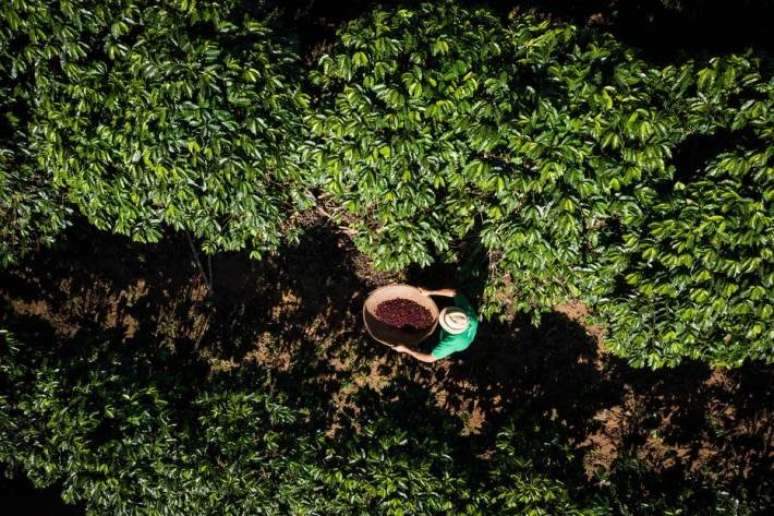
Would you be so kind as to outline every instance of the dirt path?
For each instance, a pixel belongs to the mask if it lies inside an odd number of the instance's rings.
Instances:
[[[455,422],[460,436],[467,436],[475,453],[486,458],[503,423],[515,413],[530,413],[560,428],[569,443],[584,454],[587,472],[609,469],[620,456],[638,456],[655,472],[676,475],[701,475],[727,483],[752,482],[770,475],[774,462],[772,420],[774,368],[755,364],[733,371],[713,371],[699,363],[687,363],[675,370],[636,370],[600,350],[600,329],[584,326],[585,308],[577,303],[560,306],[536,328],[524,320],[507,324],[485,322],[473,347],[455,358],[428,366],[395,354],[365,337],[359,314],[365,295],[375,287],[404,277],[376,273],[346,238],[322,226],[311,227],[299,246],[286,249],[257,263],[240,254],[223,254],[214,258],[214,295],[210,297],[183,240],[172,237],[162,244],[143,246],[87,228],[72,230],[56,249],[41,252],[13,270],[0,273],[0,296],[7,311],[48,321],[60,335],[71,337],[81,331],[97,329],[118,334],[127,346],[137,342],[156,342],[170,350],[195,354],[210,365],[210,375],[259,362],[298,383],[314,388],[326,402],[330,436],[343,428],[358,429],[360,415],[372,405],[411,396],[424,397]],[[449,272],[442,269],[413,272],[411,279],[436,288]]]

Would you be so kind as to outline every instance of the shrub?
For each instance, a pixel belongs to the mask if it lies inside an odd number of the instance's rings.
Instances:
[[[189,231],[200,237],[207,252],[247,248],[255,254],[276,247],[292,226],[290,216],[308,201],[299,192],[300,171],[291,150],[300,138],[301,117],[308,99],[299,89],[297,60],[287,42],[273,34],[259,8],[244,10],[241,2],[150,2],[131,0],[109,3],[87,1],[52,3],[32,0],[8,4],[1,11],[13,67],[30,76],[30,97],[35,99],[27,132],[29,149],[40,171],[50,172],[52,181],[94,225],[149,242],[160,239],[164,226]]]
[[[511,177],[500,197],[511,200],[496,217],[484,221],[480,239],[489,250],[493,273],[488,290],[491,298],[514,302],[515,308],[534,313],[571,298],[579,298],[593,304],[610,292],[619,271],[626,265],[625,257],[608,252],[620,245],[620,219],[651,204],[655,185],[670,178],[670,148],[681,136],[674,104],[689,85],[682,70],[652,68],[610,37],[563,25],[556,26],[521,15],[510,22],[506,37],[515,66],[509,74],[521,101],[511,123],[499,125],[499,157]]]
[[[326,407],[314,401],[327,399],[297,388],[304,382],[294,382],[294,391],[288,391],[266,371],[249,366],[208,378],[197,362],[141,342],[118,343],[81,334],[73,340],[60,343],[34,325],[33,331],[17,328],[19,339],[5,329],[0,330],[0,459],[5,471],[24,474],[39,488],[62,484],[64,501],[83,505],[89,514],[245,514],[431,514],[651,514],[714,513],[734,507],[739,514],[751,514],[769,504],[765,485],[758,495],[680,479],[668,481],[630,458],[622,458],[602,484],[587,481],[579,455],[555,424],[523,412],[516,412],[498,433],[488,460],[475,457],[475,441],[456,435],[457,427],[438,420],[434,403],[425,399],[394,407],[385,398],[367,408],[360,419],[358,432],[341,431],[334,440],[326,436]]]
[[[687,99],[681,117],[685,120],[683,142],[693,154],[688,162],[674,165],[675,179],[662,187],[662,192],[653,202],[624,218],[624,246],[613,251],[628,262],[624,278],[623,296],[616,296],[603,307],[610,317],[610,347],[636,365],[673,366],[685,357],[704,360],[727,367],[740,366],[746,359],[774,360],[774,191],[774,118],[774,78],[766,77],[759,61],[741,55],[712,60],[709,66],[697,70],[696,92]]]
[[[13,8],[9,2],[0,6],[0,267],[6,266],[40,242],[51,243],[59,231],[66,227],[70,211],[65,205],[62,194],[54,188],[47,173],[39,168],[35,155],[29,150],[29,120],[33,113],[35,98],[32,86],[32,77],[17,55],[20,35],[13,28],[9,14]]]
[[[310,445],[297,432],[299,413],[284,406],[280,397],[270,395],[263,376],[244,377],[238,387],[230,380],[203,382],[195,366],[140,346],[123,348],[86,340],[69,349],[60,349],[47,338],[36,346],[21,344],[6,334],[7,346],[0,371],[2,418],[0,422],[0,459],[14,469],[21,470],[39,487],[64,481],[64,501],[85,504],[91,514],[150,512],[158,514],[259,513],[280,513],[284,491],[275,489],[286,475],[289,489],[295,477],[287,470]],[[314,443],[314,434],[306,440]]]
[[[516,429],[502,435],[490,475],[486,464],[470,469],[447,436],[425,418],[432,406],[408,415],[421,423],[405,430],[379,406],[364,420],[361,432],[326,439],[324,407],[310,406],[309,401],[318,397],[300,395],[301,407],[292,402],[297,393],[286,393],[261,370],[243,370],[206,380],[195,364],[138,343],[126,347],[84,337],[60,346],[47,336],[27,334],[23,343],[3,329],[4,344],[0,364],[0,459],[10,470],[25,473],[38,488],[62,482],[64,500],[85,505],[89,513],[223,514],[264,513],[340,514],[485,513],[503,506],[513,514],[522,510],[578,513],[584,502],[573,500],[568,489],[519,456],[527,452]]]
[[[37,174],[37,168],[24,150],[25,136],[16,126],[16,120],[12,121],[7,130],[11,133],[8,138],[0,137],[0,267],[6,267],[38,244],[52,244],[57,236],[67,225],[72,210],[65,205],[63,195]],[[12,119],[12,114],[5,112],[7,119]],[[0,87],[0,98],[5,94]],[[3,106],[0,99],[0,110],[8,106]]]
[[[310,77],[320,91],[319,109],[308,120],[317,139],[306,153],[317,166],[321,185],[349,217],[356,231],[356,244],[371,256],[380,268],[399,269],[412,263],[431,264],[437,252],[448,252],[452,240],[462,238],[474,225],[481,209],[478,199],[496,190],[497,174],[470,165],[474,154],[465,132],[474,111],[503,104],[508,99],[498,86],[502,28],[496,18],[482,10],[468,11],[446,2],[436,5],[424,4],[418,10],[376,11],[371,16],[353,21],[339,33],[339,41],[333,53],[324,55]],[[494,81],[487,89],[486,81]]]
[[[345,27],[331,53],[322,57],[311,78],[320,90],[320,108],[308,119],[316,139],[304,152],[316,163],[318,179],[339,220],[354,226],[358,247],[375,258],[376,266],[399,269],[413,263],[425,265],[436,259],[455,259],[459,241],[483,249],[490,266],[483,310],[488,316],[522,310],[535,316],[558,303],[579,298],[596,307],[611,330],[610,348],[637,365],[676,365],[683,357],[698,358],[722,365],[738,365],[747,358],[771,358],[771,227],[771,83],[758,60],[740,55],[713,61],[707,69],[694,62],[662,67],[649,64],[608,36],[519,14],[503,26],[486,11],[464,9],[448,1],[393,13],[378,11]],[[692,148],[697,137],[723,140],[725,133],[740,135],[726,152],[704,155]],[[711,263],[705,273],[690,262],[704,252]],[[715,265],[715,254],[731,261]]]
[[[342,219],[353,218],[359,247],[373,256],[378,267],[401,268],[411,263],[427,264],[439,254],[448,256],[454,242],[467,236],[487,248],[493,271],[488,291],[490,300],[499,298],[516,309],[538,312],[597,286],[604,274],[587,272],[598,260],[609,231],[606,224],[626,202],[625,194],[638,182],[665,175],[668,142],[675,138],[673,116],[665,107],[662,73],[650,69],[608,38],[594,39],[570,26],[555,27],[528,16],[518,17],[506,29],[486,11],[467,11],[450,2],[423,6],[415,11],[375,12],[370,19],[353,22],[340,35],[340,46],[322,58],[312,80],[321,88],[321,108],[310,120],[318,144],[308,151],[318,165],[321,184],[341,208]],[[490,314],[502,309],[502,303],[487,308]]]

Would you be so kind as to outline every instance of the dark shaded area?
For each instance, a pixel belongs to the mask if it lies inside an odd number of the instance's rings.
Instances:
[[[45,489],[37,489],[25,478],[18,476],[12,479],[6,478],[4,471],[0,467],[0,505],[6,515],[21,514],[28,516],[81,516],[85,514],[84,508],[65,504],[60,495],[61,486],[55,486]]]
[[[471,394],[455,393],[463,379],[474,383],[489,431],[495,431],[515,410],[541,416],[556,423],[566,438],[594,455],[594,445],[614,445],[616,458],[636,456],[654,468],[640,477],[664,489],[715,480],[733,491],[740,488],[765,493],[772,489],[771,474],[774,469],[774,428],[769,407],[774,406],[774,368],[756,362],[728,372],[712,371],[705,363],[690,361],[674,369],[649,370],[631,368],[623,360],[600,354],[598,345],[582,326],[562,314],[553,313],[544,317],[537,329],[525,322],[511,326],[492,323],[485,325],[481,337],[449,370],[449,399],[463,400]],[[491,439],[485,430],[478,438],[486,445]]]
[[[260,333],[269,331],[291,341],[304,337],[301,322],[309,322],[314,316],[332,309],[353,309],[357,302],[351,303],[349,298],[362,299],[362,294],[368,290],[356,277],[343,255],[336,236],[326,227],[311,228],[298,248],[286,248],[260,262],[249,259],[246,253],[222,253],[212,259],[213,289],[209,292],[183,234],[169,235],[162,243],[146,245],[132,242],[125,237],[101,232],[79,221],[52,247],[32,256],[12,272],[0,270],[0,284],[4,290],[13,291],[18,300],[32,304],[30,310],[33,315],[65,313],[83,323],[123,328],[126,342],[162,341],[175,349],[205,350],[209,356],[225,359],[242,360]],[[274,309],[283,304],[283,296],[291,296],[299,308],[292,321],[274,317]],[[341,335],[347,320],[332,329]],[[65,333],[79,329],[58,325]]]
[[[290,392],[299,392],[313,385],[312,395],[320,390],[320,403],[327,402],[330,390],[336,390],[349,371],[337,371],[327,358],[333,354],[343,362],[359,360],[364,373],[368,370],[367,361],[384,355],[384,345],[371,342],[362,348],[352,349],[351,342],[365,339],[361,311],[367,292],[385,282],[377,276],[362,278],[357,271],[369,275],[364,263],[352,262],[352,246],[327,226],[310,227],[298,246],[289,246],[260,261],[251,260],[246,253],[222,253],[212,258],[212,292],[207,287],[183,234],[170,234],[162,243],[147,245],[133,243],[128,238],[99,231],[81,220],[62,235],[55,245],[31,256],[13,270],[0,271],[0,296],[13,291],[16,314],[49,322],[63,339],[105,333],[106,327],[113,340],[124,342],[128,348],[158,347],[158,354],[173,355],[181,367],[208,365],[214,373],[256,361],[278,370],[277,381]]]
[[[760,142],[750,127],[744,129],[733,131],[723,128],[718,129],[711,134],[703,134],[695,133],[690,135],[675,148],[671,161],[675,168],[674,180],[687,184],[703,177],[705,167],[715,158],[724,153],[733,151],[738,148],[743,147],[757,148],[766,145]]]
[[[556,12],[562,18],[569,18],[576,23],[597,26],[612,33],[619,39],[644,51],[646,56],[658,60],[670,60],[682,53],[695,54],[736,52],[751,48],[770,52],[774,47],[769,28],[770,21],[774,15],[774,2],[769,1],[742,0],[732,3],[709,0],[591,0],[568,2],[557,0],[535,0],[528,3],[548,13]]]
[[[511,322],[487,321],[481,325],[475,344],[446,363],[430,368],[412,363],[415,378],[441,392],[444,409],[454,414],[471,413],[480,429],[462,446],[478,455],[488,455],[499,431],[515,419],[525,426],[549,424],[551,438],[570,444],[584,456],[586,476],[598,469],[603,476],[622,486],[638,481],[640,490],[630,500],[635,504],[644,492],[667,499],[685,494],[687,503],[706,508],[716,501],[718,487],[759,497],[765,507],[774,488],[774,423],[769,407],[774,406],[774,367],[752,362],[739,369],[715,372],[704,362],[686,361],[678,368],[656,370],[631,368],[624,360],[603,353],[594,332],[582,324],[584,316],[569,305],[564,313],[555,312],[544,315],[536,328],[525,316]],[[413,268],[408,272],[409,282],[436,288],[460,285],[469,296],[479,297],[490,261],[486,252],[472,231],[456,249],[461,265],[437,263],[426,269]],[[722,141],[702,137],[687,143],[686,153],[701,153],[696,162],[688,154],[675,156],[688,171],[707,160],[710,153],[740,144],[748,135],[737,132],[726,134]],[[550,463],[562,463],[562,471],[552,471],[555,476],[577,483],[585,481],[580,463],[546,458]]]
[[[743,51],[749,48],[770,54],[774,48],[770,27],[774,14],[774,0],[741,0],[732,3],[709,0],[579,0],[570,2],[561,0],[468,0],[461,3],[471,6],[489,7],[504,18],[514,11],[533,10],[553,19],[594,27],[614,34],[616,38],[642,50],[645,58],[661,62],[668,62],[692,56]],[[277,5],[286,24],[298,31],[304,54],[312,58],[333,41],[337,29],[350,20],[367,13],[380,6],[390,7],[418,5],[420,1],[370,0],[352,0],[348,2],[338,2],[334,0],[291,0]]]
[[[733,371],[713,371],[700,362],[687,362],[678,369],[640,370],[602,352],[593,331],[583,324],[583,311],[570,309],[545,315],[537,327],[520,318],[510,323],[486,321],[471,349],[428,367],[366,338],[361,317],[362,304],[371,288],[394,281],[405,281],[430,288],[459,287],[476,300],[488,266],[488,256],[472,236],[455,248],[463,267],[444,263],[425,269],[411,269],[405,278],[377,274],[344,236],[328,226],[312,224],[297,245],[289,245],[258,263],[242,252],[213,256],[213,292],[208,292],[183,235],[171,235],[160,244],[140,245],[81,224],[65,233],[55,247],[36,253],[16,268],[0,273],[0,294],[9,310],[32,324],[50,324],[64,341],[75,342],[88,336],[111,339],[123,353],[145,353],[154,360],[154,373],[161,382],[166,372],[186,373],[191,388],[225,371],[258,364],[271,370],[274,382],[296,403],[310,409],[310,423],[329,428],[329,436],[344,436],[358,431],[369,418],[384,416],[415,437],[430,436],[452,444],[456,463],[475,476],[491,455],[498,432],[511,423],[527,429],[539,426],[533,438],[555,440],[559,455],[543,457],[551,474],[592,488],[596,469],[669,495],[669,488],[683,489],[691,483],[761,493],[771,491],[774,437],[771,412],[774,401],[774,368],[754,363]],[[583,459],[569,462],[561,458],[563,447],[569,447]],[[639,460],[632,474],[631,457]],[[112,429],[102,428],[108,438]]]
[[[475,305],[481,304],[485,286],[489,278],[490,254],[481,243],[480,236],[482,228],[481,222],[478,218],[473,226],[461,240],[451,243],[450,256],[433,255],[433,263],[427,267],[421,267],[415,264],[410,265],[406,272],[406,281],[410,284],[415,284],[431,290],[436,290],[446,288],[455,288],[467,297]],[[446,305],[444,298],[435,297],[440,308]]]

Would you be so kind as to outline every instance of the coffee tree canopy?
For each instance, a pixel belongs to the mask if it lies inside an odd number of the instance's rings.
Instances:
[[[9,38],[5,60],[11,73],[28,76],[32,111],[28,125],[28,152],[35,154],[39,174],[47,175],[92,224],[145,242],[158,241],[165,227],[189,231],[202,239],[205,250],[246,248],[256,253],[276,247],[292,226],[290,216],[307,201],[299,192],[300,171],[291,151],[300,139],[301,116],[309,100],[300,90],[297,59],[288,43],[272,31],[257,7],[246,12],[241,2],[152,2],[125,0],[110,3],[87,1],[53,3],[40,1],[15,2],[2,8],[2,20]]]

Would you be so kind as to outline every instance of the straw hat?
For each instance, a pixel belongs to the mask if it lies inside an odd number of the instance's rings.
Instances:
[[[442,309],[439,315],[439,323],[446,332],[450,334],[459,334],[464,332],[469,326],[469,320],[467,314],[459,307],[452,306]]]

